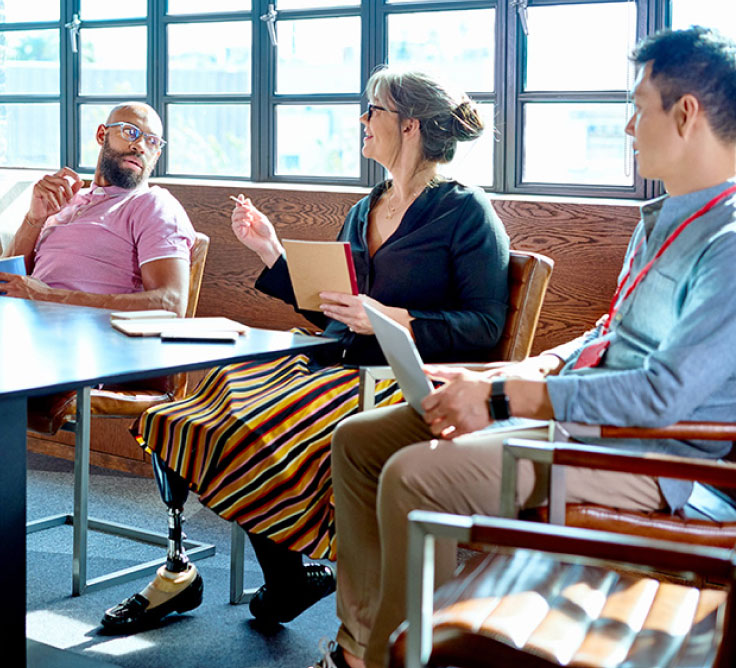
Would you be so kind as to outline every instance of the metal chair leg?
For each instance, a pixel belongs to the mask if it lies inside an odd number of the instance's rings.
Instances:
[[[245,531],[239,526],[237,522],[231,522],[231,558],[230,581],[230,604],[237,605],[248,603],[257,591],[258,588],[244,589],[244,563]]]
[[[152,574],[167,561],[164,557],[102,575],[88,580],[87,575],[87,533],[90,529],[116,536],[166,548],[168,544],[168,535],[144,530],[118,523],[88,517],[88,506],[90,451],[90,388],[83,388],[77,391],[77,410],[75,430],[74,495],[73,514],[60,514],[26,523],[26,534],[33,533],[60,525],[69,524],[73,526],[73,550],[72,595],[77,596],[87,591],[93,591],[132,580],[143,575]],[[191,562],[215,555],[215,545],[185,539],[183,543]]]

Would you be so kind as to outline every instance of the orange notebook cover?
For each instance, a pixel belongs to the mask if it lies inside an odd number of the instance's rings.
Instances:
[[[287,264],[298,307],[305,310],[320,310],[319,306],[322,302],[318,294],[324,291],[341,292],[356,295],[358,291],[356,274],[349,242],[335,241],[310,241],[283,239],[282,243],[285,249]]]

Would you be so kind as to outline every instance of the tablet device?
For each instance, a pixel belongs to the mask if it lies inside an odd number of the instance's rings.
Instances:
[[[364,303],[364,307],[382,351],[392,369],[406,401],[422,416],[424,412],[421,405],[421,400],[432,391],[433,386],[422,369],[422,360],[411,336],[406,328],[369,305]]]
[[[411,336],[407,329],[368,304],[364,304],[364,308],[373,327],[375,334],[383,353],[392,369],[406,401],[422,416],[424,412],[421,405],[422,399],[433,390],[433,386],[423,371],[421,357]],[[486,428],[477,433],[487,432],[500,433],[548,426],[548,421],[512,416],[507,419],[493,422]]]

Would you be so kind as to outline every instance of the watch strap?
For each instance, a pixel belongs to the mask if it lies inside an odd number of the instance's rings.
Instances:
[[[488,400],[489,414],[492,420],[505,420],[511,417],[508,397],[505,392],[505,378],[495,379],[491,381],[491,392]]]

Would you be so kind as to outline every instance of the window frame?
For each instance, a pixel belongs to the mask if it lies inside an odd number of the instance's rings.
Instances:
[[[360,155],[359,177],[334,177],[276,174],[276,116],[278,105],[318,103],[365,105],[363,92],[326,94],[288,94],[275,92],[276,54],[262,18],[268,10],[269,0],[252,0],[250,10],[211,13],[167,14],[168,0],[147,0],[147,16],[138,18],[85,20],[80,16],[80,30],[105,27],[147,26],[146,94],[126,98],[147,102],[159,111],[167,128],[170,106],[177,104],[247,104],[250,108],[251,155],[250,176],[170,173],[166,149],[152,175],[176,179],[235,180],[258,183],[333,185],[371,187],[385,178],[384,168]],[[277,21],[286,20],[356,16],[361,20],[360,70],[361,90],[375,67],[387,60],[387,27],[389,16],[408,13],[495,8],[494,60],[495,78],[492,92],[467,91],[476,101],[494,104],[497,127],[501,128],[494,151],[493,186],[484,188],[488,193],[541,196],[570,196],[647,199],[662,192],[660,183],[640,178],[634,162],[634,186],[610,186],[522,182],[524,104],[535,102],[626,102],[627,91],[523,91],[525,51],[519,16],[512,0],[362,0],[358,5],[307,9],[278,9]],[[170,25],[190,23],[213,23],[236,20],[250,21],[252,33],[251,93],[196,94],[167,92],[168,58],[167,30]],[[3,31],[59,29],[60,67],[59,94],[0,95],[0,103],[52,102],[60,105],[60,163],[80,170],[80,111],[84,104],[116,104],[122,100],[117,96],[80,94],[80,53],[72,53],[66,24],[79,15],[81,0],[60,0],[60,20],[3,24]],[[671,23],[671,0],[636,0],[636,40]],[[528,7],[625,2],[631,0],[528,0]]]

